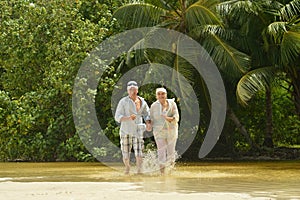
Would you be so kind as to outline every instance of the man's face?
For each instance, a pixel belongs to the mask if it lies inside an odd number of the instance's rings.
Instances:
[[[134,87],[131,87],[128,91],[129,96],[136,96],[138,93],[138,89]]]

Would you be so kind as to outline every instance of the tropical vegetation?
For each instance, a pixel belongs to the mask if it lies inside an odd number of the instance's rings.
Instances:
[[[73,87],[76,75],[82,63],[99,44],[109,37],[130,29],[145,27],[159,27],[178,31],[194,39],[206,50],[218,67],[225,85],[227,101],[227,116],[223,131],[216,146],[208,157],[221,157],[242,158],[246,155],[256,156],[263,155],[270,155],[282,148],[299,148],[300,142],[300,0],[294,0],[146,0],[132,1],[122,0],[118,1],[106,0],[45,0],[0,0],[0,161],[24,160],[29,161],[94,161],[95,159],[82,142],[73,122],[72,103]],[[203,79],[187,61],[175,54],[155,49],[137,49],[133,48],[109,65],[98,85],[95,97],[97,116],[104,132],[114,144],[119,145],[118,124],[114,121],[111,105],[111,96],[117,83],[124,74],[138,65],[148,63],[161,63],[171,67],[184,76],[192,86],[200,103],[200,118],[199,127],[194,140],[182,159],[197,160],[198,152],[205,136],[211,113],[209,94]],[[153,91],[157,84],[142,86],[139,93],[151,104],[154,100]],[[110,156],[116,159],[121,157],[108,149],[99,147],[95,150],[100,157]],[[153,139],[146,139],[146,147],[153,147]],[[180,106],[180,100],[170,91],[171,97],[175,97]],[[176,77],[172,76],[168,81],[172,82]],[[181,88],[182,95],[187,91]]]

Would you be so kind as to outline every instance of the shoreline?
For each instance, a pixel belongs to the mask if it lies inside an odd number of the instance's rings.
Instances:
[[[184,156],[178,159],[177,162],[192,162],[190,163],[197,162],[212,162],[210,161],[218,162],[222,162],[227,161],[232,162],[255,161],[299,161],[300,159],[300,148],[299,148],[298,148],[276,147],[278,148],[271,149],[267,149],[259,151],[251,152],[239,153],[235,155],[225,155],[221,156],[215,155],[209,155],[204,158],[199,159],[198,157],[194,157]],[[14,159],[16,160],[12,160],[0,161],[1,162],[30,162],[66,162],[77,162],[81,163],[82,162],[84,163],[85,161],[66,161],[62,160],[48,161],[34,161],[30,160]],[[107,160],[103,162],[112,163],[122,163],[122,160]],[[92,161],[88,161],[91,162],[99,162],[96,160]],[[197,156],[197,153],[193,154]]]
[[[128,200],[139,200],[142,198],[146,200],[164,200],[168,199],[177,200],[194,200],[198,199],[209,200],[243,200],[286,199],[300,199],[299,189],[300,161],[287,162],[240,162],[236,163],[222,162],[212,162],[180,163],[170,174],[163,176],[156,174],[147,174],[139,175],[135,174],[134,167],[131,175],[125,176],[123,172],[123,167],[121,163],[116,163],[117,170],[99,163],[60,163],[56,162],[48,163],[0,163],[0,194],[3,200],[81,200],[85,199],[92,200]]]
[[[2,198],[8,200],[64,200],[70,199],[71,200],[80,200],[84,199],[95,200],[103,199],[112,200],[120,200],[120,196],[122,200],[138,200],[142,199],[153,200],[163,200],[167,199],[178,200],[196,200],[200,199],[205,200],[223,200],[260,199],[269,199],[271,198],[254,197],[247,193],[217,192],[190,193],[178,192],[165,192],[167,193],[140,191],[138,186],[132,183],[106,182],[30,182],[26,183],[18,182],[8,182],[0,182],[0,193]]]

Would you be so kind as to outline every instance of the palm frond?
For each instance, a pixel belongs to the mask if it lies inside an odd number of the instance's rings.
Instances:
[[[146,61],[146,58],[144,54],[144,38],[138,41],[128,50],[127,54],[126,63],[128,66],[132,65],[136,66],[142,64]]]
[[[154,2],[161,2],[159,3],[158,4],[158,6],[161,7],[166,10],[170,11],[178,9],[180,3],[178,2],[180,1],[168,0],[154,0]],[[155,4],[153,4],[153,0],[146,0],[146,2],[148,2],[154,5],[157,5]]]
[[[274,41],[276,45],[277,44],[281,43],[282,38],[285,32],[287,32],[287,22],[283,22],[279,21],[281,22],[274,22],[269,25],[266,30],[266,33],[270,36],[272,37],[273,41]]]
[[[219,1],[217,0],[200,0],[193,4],[188,7],[186,11],[185,17],[187,26],[191,29],[192,29],[196,26],[209,24],[213,24],[222,25],[222,23],[221,19],[216,10],[216,6],[218,5]]]
[[[251,71],[244,75],[239,81],[237,85],[237,88],[236,93],[238,101],[242,104],[246,105],[249,100],[259,91],[263,90],[270,86],[271,82],[275,79],[276,69],[273,67],[262,67],[264,68],[259,68]]]
[[[281,45],[281,59],[284,65],[287,66],[291,65],[291,63],[292,63],[298,59],[299,59],[300,55],[300,30],[291,29],[284,34],[283,37]]]
[[[295,16],[299,15],[300,13],[300,1],[298,0],[294,0],[290,2],[281,8],[279,12],[280,14],[281,20],[288,21],[294,17]]]
[[[226,1],[218,5],[218,11],[221,15],[223,17],[233,22],[238,25],[243,25],[249,21],[250,16],[257,16],[263,12],[264,11],[263,7],[263,3],[259,1],[245,0],[229,0],[231,1]]]
[[[194,27],[189,33],[192,38],[205,38],[209,35],[212,34],[216,35],[225,40],[231,40],[235,39],[236,34],[237,34],[236,30],[230,29],[226,29],[221,26],[217,25],[206,25],[202,26],[201,25]]]
[[[188,80],[191,82],[192,82],[194,78],[194,74],[193,67],[186,61],[175,53],[167,52],[161,50],[153,49],[146,49],[145,52],[146,56],[150,63],[159,63],[172,68],[179,72],[181,74]],[[170,81],[172,79],[171,75],[170,77]],[[172,77],[175,78],[177,77]]]
[[[161,79],[162,84],[166,86],[169,85],[179,99],[186,99],[180,103],[182,107],[183,105],[187,112],[192,113],[193,111],[188,105],[188,99],[193,93],[191,87],[187,87],[187,83],[189,85],[193,84],[196,69],[186,60],[180,56],[184,51],[186,56],[195,57],[195,49],[188,49],[187,45],[183,44],[181,40],[176,34],[172,34],[168,35],[158,30],[153,29],[147,36],[145,40],[146,47],[149,43],[153,46],[159,46],[163,49],[167,49],[170,51],[166,51],[159,49],[145,49],[146,56],[151,64],[152,70],[151,74],[146,79],[153,78],[157,79]],[[157,63],[164,66],[166,70],[159,71],[154,69]],[[172,69],[170,74],[165,75],[168,68]]]
[[[247,0],[240,0],[242,1],[237,1],[234,3],[233,3],[231,11],[232,14],[236,14],[240,12],[238,11],[241,11],[245,13],[251,14],[258,15],[260,8],[259,3],[258,5],[255,1]]]
[[[185,112],[189,113],[193,113],[193,109],[189,105],[190,101],[194,101],[192,102],[195,103],[195,98],[190,98],[193,93],[194,93],[191,86],[194,80],[194,74],[195,74],[193,66],[192,66],[182,58],[179,56],[170,52],[166,52],[161,50],[147,49],[146,53],[150,61],[150,71],[146,74],[145,79],[146,82],[153,82],[155,79],[155,83],[159,83],[164,86],[168,87],[176,95],[178,100],[182,100],[180,104],[181,108],[185,110]]]
[[[199,33],[201,38],[205,38],[202,43],[203,46],[212,58],[222,72],[226,74],[230,77],[239,77],[245,73],[249,70],[251,61],[250,62],[250,57],[246,54],[236,49],[223,40],[218,34],[222,35],[229,38],[233,36],[229,33],[224,30],[217,28],[207,27],[202,29]]]
[[[160,21],[162,16],[164,16],[166,12],[164,9],[155,6],[150,4],[142,3],[130,3],[132,4],[127,4],[119,8],[114,12],[113,17],[117,19],[124,26],[129,29],[141,27],[151,27],[157,25]]]
[[[222,16],[228,16],[230,14],[233,4],[239,1],[240,0],[229,0],[221,3],[217,6],[217,10],[221,15]]]
[[[288,22],[274,22],[270,24],[264,32],[265,44],[267,51],[275,52],[274,45],[278,47],[277,57],[278,58],[274,57],[277,61],[276,63],[282,65],[287,66],[299,58],[300,54],[300,24],[299,20],[292,20]]]
[[[168,10],[172,9],[172,6],[174,6],[174,1],[157,0],[144,0],[145,3],[148,3],[158,7],[162,8],[166,10]]]

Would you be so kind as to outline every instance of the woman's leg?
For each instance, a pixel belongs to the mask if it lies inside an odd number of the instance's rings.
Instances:
[[[157,147],[158,159],[160,167],[160,170],[163,175],[164,172],[165,164],[167,160],[167,143],[166,139],[162,139],[158,138],[156,139],[155,139]]]
[[[173,166],[175,164],[176,154],[176,150],[175,150],[177,139],[176,137],[171,137],[173,138],[168,138],[167,141],[167,159],[168,165]]]

